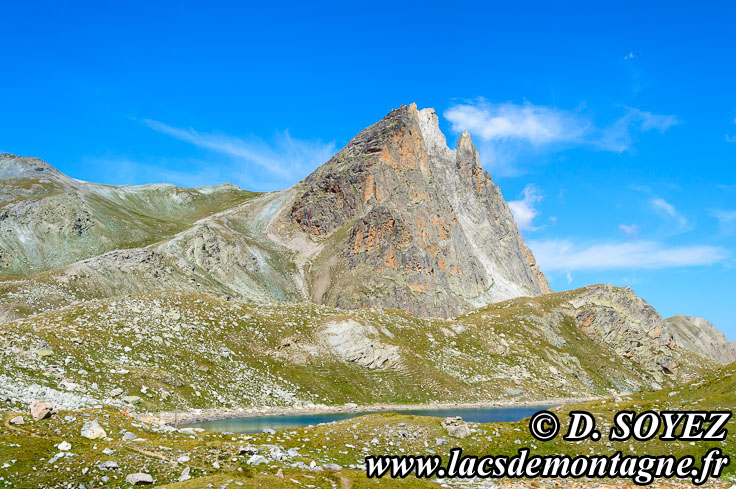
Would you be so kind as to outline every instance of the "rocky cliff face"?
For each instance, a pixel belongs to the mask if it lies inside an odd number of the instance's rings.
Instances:
[[[452,316],[477,306],[521,296],[536,296],[551,291],[519,233],[512,215],[498,188],[481,166],[476,150],[466,132],[460,137],[457,150],[448,148],[433,109],[419,110],[413,105],[399,107],[381,121],[358,134],[346,147],[296,187],[297,195],[288,212],[288,218],[314,243],[323,244],[322,261],[318,256],[308,274],[311,300],[345,308],[372,306],[392,307],[427,316]]]
[[[565,312],[573,317],[578,328],[596,342],[607,345],[616,355],[634,361],[655,376],[660,382],[666,377],[677,373],[679,364],[675,357],[675,351],[679,346],[674,333],[654,308],[638,296],[629,288],[619,288],[608,285],[596,285],[570,292],[574,295],[565,306],[571,306]]]
[[[714,327],[712,323],[702,318],[680,315],[666,319],[667,324],[673,333],[678,345],[699,355],[704,356],[724,365],[736,361],[736,349],[732,343],[728,341],[723,333]]]

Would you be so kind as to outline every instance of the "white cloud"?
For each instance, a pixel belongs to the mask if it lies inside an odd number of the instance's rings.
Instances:
[[[486,141],[501,140],[524,140],[534,144],[544,144],[575,141],[582,137],[588,129],[588,122],[576,114],[558,109],[535,105],[528,103],[518,105],[510,103],[494,104],[481,101],[475,104],[461,104],[452,107],[443,113],[451,123],[454,131],[459,132],[467,130]]]
[[[639,226],[635,224],[628,225],[624,224],[620,224],[622,225],[619,225],[619,229],[623,231],[628,237],[636,237],[638,234]]]
[[[653,198],[650,202],[656,211],[667,218],[677,226],[677,227],[671,231],[682,232],[690,229],[691,226],[687,219],[679,213],[673,205],[661,198]]]
[[[543,199],[534,184],[527,184],[523,191],[523,197],[521,200],[511,201],[508,204],[518,227],[521,231],[528,230],[536,230],[537,228],[533,226],[533,220],[539,214],[535,205]]]
[[[730,254],[721,247],[701,245],[669,247],[660,243],[646,241],[634,242],[612,242],[579,247],[568,240],[539,240],[528,243],[542,270],[546,272],[565,271],[631,269],[657,269],[698,266],[709,266],[725,260]]]
[[[635,133],[655,130],[662,133],[681,122],[676,116],[655,114],[635,108],[625,107],[625,114],[609,125],[598,126],[591,117],[580,111],[571,111],[528,103],[519,104],[509,103],[491,103],[482,98],[475,101],[457,104],[446,110],[443,115],[450,121],[453,132],[468,130],[477,139],[483,160],[497,176],[513,176],[523,173],[515,163],[520,153],[526,149],[556,151],[575,146],[585,147],[604,151],[623,152],[632,148]]]
[[[624,60],[630,60],[635,58],[635,56],[633,52],[629,52],[628,54],[624,56]]]
[[[173,127],[158,121],[145,119],[144,124],[156,131],[205,149],[233,157],[249,166],[256,165],[271,175],[290,182],[303,177],[310,171],[328,160],[335,152],[335,142],[325,143],[318,141],[307,141],[294,138],[286,131],[277,134],[271,144],[256,138],[245,139],[216,133],[202,133],[191,128],[185,129]],[[241,171],[245,168],[235,168],[234,170]]]
[[[571,284],[573,282],[573,278],[571,273],[569,270],[566,275],[566,279],[568,284]]]

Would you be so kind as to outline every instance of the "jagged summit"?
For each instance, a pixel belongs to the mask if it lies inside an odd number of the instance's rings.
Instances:
[[[312,282],[325,283],[329,273],[331,286],[312,295],[313,300],[343,307],[354,307],[376,305],[401,308],[418,314],[447,316],[462,312],[472,307],[520,296],[534,296],[551,291],[519,233],[512,215],[498,188],[484,170],[468,133],[462,133],[456,150],[448,148],[433,108],[418,110],[414,104],[391,111],[384,119],[362,131],[331,159],[299,184],[289,215],[299,229],[319,241],[327,241],[331,256],[325,266],[311,270]]]

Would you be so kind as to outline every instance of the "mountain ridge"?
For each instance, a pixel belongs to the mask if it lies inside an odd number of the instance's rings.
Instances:
[[[226,185],[187,190],[158,184],[147,186],[108,186],[71,179],[38,159],[3,156],[3,194],[11,196],[0,203],[5,210],[5,241],[0,240],[0,266],[7,275],[32,275],[41,271],[64,283],[81,275],[100,278],[80,287],[88,289],[140,291],[187,286],[193,280],[210,292],[263,301],[305,300],[348,309],[373,306],[394,307],[425,316],[449,317],[482,305],[524,295],[534,296],[552,291],[518,231],[510,211],[499,190],[482,167],[469,135],[462,134],[457,149],[448,149],[433,109],[419,110],[414,105],[397,108],[380,121],[362,131],[326,163],[288,190],[257,195]],[[18,185],[36,172],[39,167],[56,187],[19,196]],[[193,200],[212,203],[198,220],[185,207]],[[7,261],[18,249],[26,252],[14,261]],[[146,273],[152,277],[140,279],[134,272]],[[59,256],[58,249],[70,250],[67,256]],[[7,178],[14,167],[17,178]],[[23,238],[12,240],[14,232]]]

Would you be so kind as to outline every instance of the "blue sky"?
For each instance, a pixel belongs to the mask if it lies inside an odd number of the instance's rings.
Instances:
[[[666,316],[682,313],[707,317],[736,340],[736,89],[736,52],[733,33],[736,3],[715,2],[705,6],[675,2],[641,2],[538,4],[405,3],[245,5],[209,2],[206,7],[180,2],[69,3],[6,2],[2,6],[0,151],[40,157],[75,178],[116,184],[164,181],[193,186],[229,181],[252,190],[279,190],[301,179],[361,130],[404,102],[435,107],[452,146],[463,129],[470,130],[485,166],[510,202],[523,232],[556,291],[598,282],[630,286]]]

